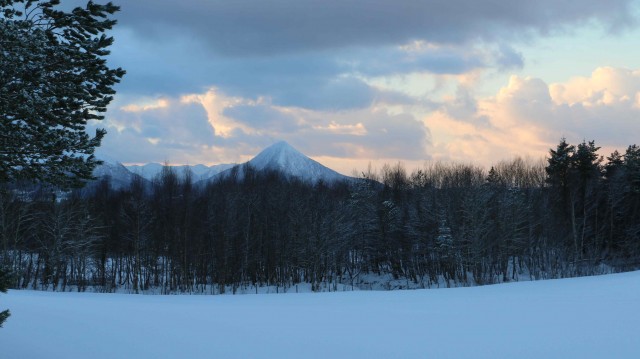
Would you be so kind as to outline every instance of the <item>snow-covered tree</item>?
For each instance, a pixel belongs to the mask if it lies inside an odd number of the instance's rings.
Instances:
[[[88,121],[104,119],[103,115],[115,92],[113,86],[119,82],[126,71],[107,67],[106,58],[114,38],[105,35],[117,22],[110,17],[120,8],[110,3],[100,5],[89,1],[84,8],[78,7],[69,12],[58,10],[59,0],[0,0],[0,182],[26,179],[51,183],[64,188],[79,186],[92,175],[92,170],[98,163],[93,154],[106,132],[99,128],[93,137],[85,131]]]

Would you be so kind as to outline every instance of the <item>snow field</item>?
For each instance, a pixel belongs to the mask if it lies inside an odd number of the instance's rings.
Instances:
[[[261,295],[192,296],[188,295],[165,296],[17,291],[0,296],[0,308],[10,308],[12,315],[0,331],[0,346],[3,358],[298,358],[631,358],[640,358],[640,272],[584,278],[515,283],[481,287],[383,292],[379,291]]]

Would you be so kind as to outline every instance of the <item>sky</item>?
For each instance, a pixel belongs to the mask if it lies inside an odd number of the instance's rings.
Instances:
[[[344,174],[399,161],[411,170],[429,161],[461,162],[487,166],[519,156],[541,159],[564,137],[572,143],[595,139],[604,156],[638,142],[640,131],[640,0],[526,1],[498,0],[321,0],[181,0],[114,1],[121,6],[116,27],[109,33],[115,40],[108,62],[127,71],[103,122],[90,125],[109,131],[97,153],[130,164],[165,162],[173,164],[212,164],[244,162],[269,145],[283,139],[307,155]],[[79,0],[65,0],[62,5],[83,2]]]

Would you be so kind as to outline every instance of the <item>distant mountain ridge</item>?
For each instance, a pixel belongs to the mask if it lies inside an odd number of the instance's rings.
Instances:
[[[104,162],[93,170],[93,176],[99,180],[108,179],[112,187],[116,189],[125,188],[129,186],[136,175],[119,162],[110,159],[108,160],[101,160]]]
[[[300,179],[315,184],[321,181],[328,183],[352,179],[351,177],[345,176],[329,168],[306,156],[284,141],[280,141],[266,148],[249,161],[243,164],[223,164],[207,166],[201,164],[172,166],[178,176],[182,176],[189,169],[193,175],[194,183],[203,183],[230,175],[234,167],[238,167],[247,164],[258,171],[273,170],[281,172],[286,176]],[[133,165],[125,166],[116,160],[103,158],[103,164],[94,169],[94,176],[100,179],[109,177],[114,188],[121,188],[127,186],[134,176],[139,176],[150,182],[163,170],[164,165],[157,163],[151,163],[143,165]]]
[[[209,179],[222,172],[236,165],[237,164],[222,164],[210,166],[199,164],[195,165],[185,165],[169,166],[175,170],[178,176],[182,176],[186,170],[190,170],[193,175],[194,181],[197,181]],[[149,163],[144,165],[130,165],[124,166],[131,172],[137,174],[148,180],[153,180],[158,175],[159,175],[165,165],[158,163]]]

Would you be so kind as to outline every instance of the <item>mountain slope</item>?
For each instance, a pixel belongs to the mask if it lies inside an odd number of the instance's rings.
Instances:
[[[218,164],[220,165],[215,165],[208,167],[208,169],[203,173],[199,176],[199,180],[207,180],[213,177],[214,177],[220,173],[225,171],[237,165],[238,164]]]
[[[281,172],[286,176],[297,178],[314,184],[320,181],[331,183],[344,180],[350,180],[351,178],[343,175],[329,168],[306,156],[294,148],[284,141],[280,141],[266,148],[252,159],[246,163],[258,171],[273,170]],[[221,173],[220,176],[227,176],[231,174],[232,168]],[[242,170],[237,172],[241,174]]]
[[[98,181],[102,179],[107,178],[114,189],[119,189],[128,187],[136,175],[130,171],[123,165],[115,160],[102,158],[103,163],[95,168],[93,172],[93,176],[96,177]]]
[[[258,171],[264,171],[268,170],[281,172],[288,177],[295,178],[315,184],[319,182],[332,183],[345,180],[350,181],[351,177],[345,176],[329,168],[306,156],[282,140],[266,148],[252,159],[246,163]],[[128,186],[134,176],[140,176],[151,182],[162,170],[163,165],[158,163],[150,163],[143,165],[135,165],[125,166],[113,159],[101,158],[105,162],[94,170],[94,176],[99,178],[110,177],[113,188],[122,188]],[[239,169],[243,165],[229,164],[222,164],[211,166],[200,165],[185,165],[172,167],[178,176],[182,176],[187,169],[191,170],[194,182],[202,184],[211,179],[229,176],[235,168]],[[238,174],[242,176],[241,169]]]
[[[196,182],[209,179],[219,173],[236,165],[237,164],[222,164],[210,166],[200,164],[196,165],[185,165],[171,166],[178,176],[182,177],[187,169],[191,171],[193,175],[193,180]],[[159,175],[165,165],[158,163],[148,163],[143,165],[134,165],[124,166],[131,172],[141,176],[151,182],[155,177]]]

